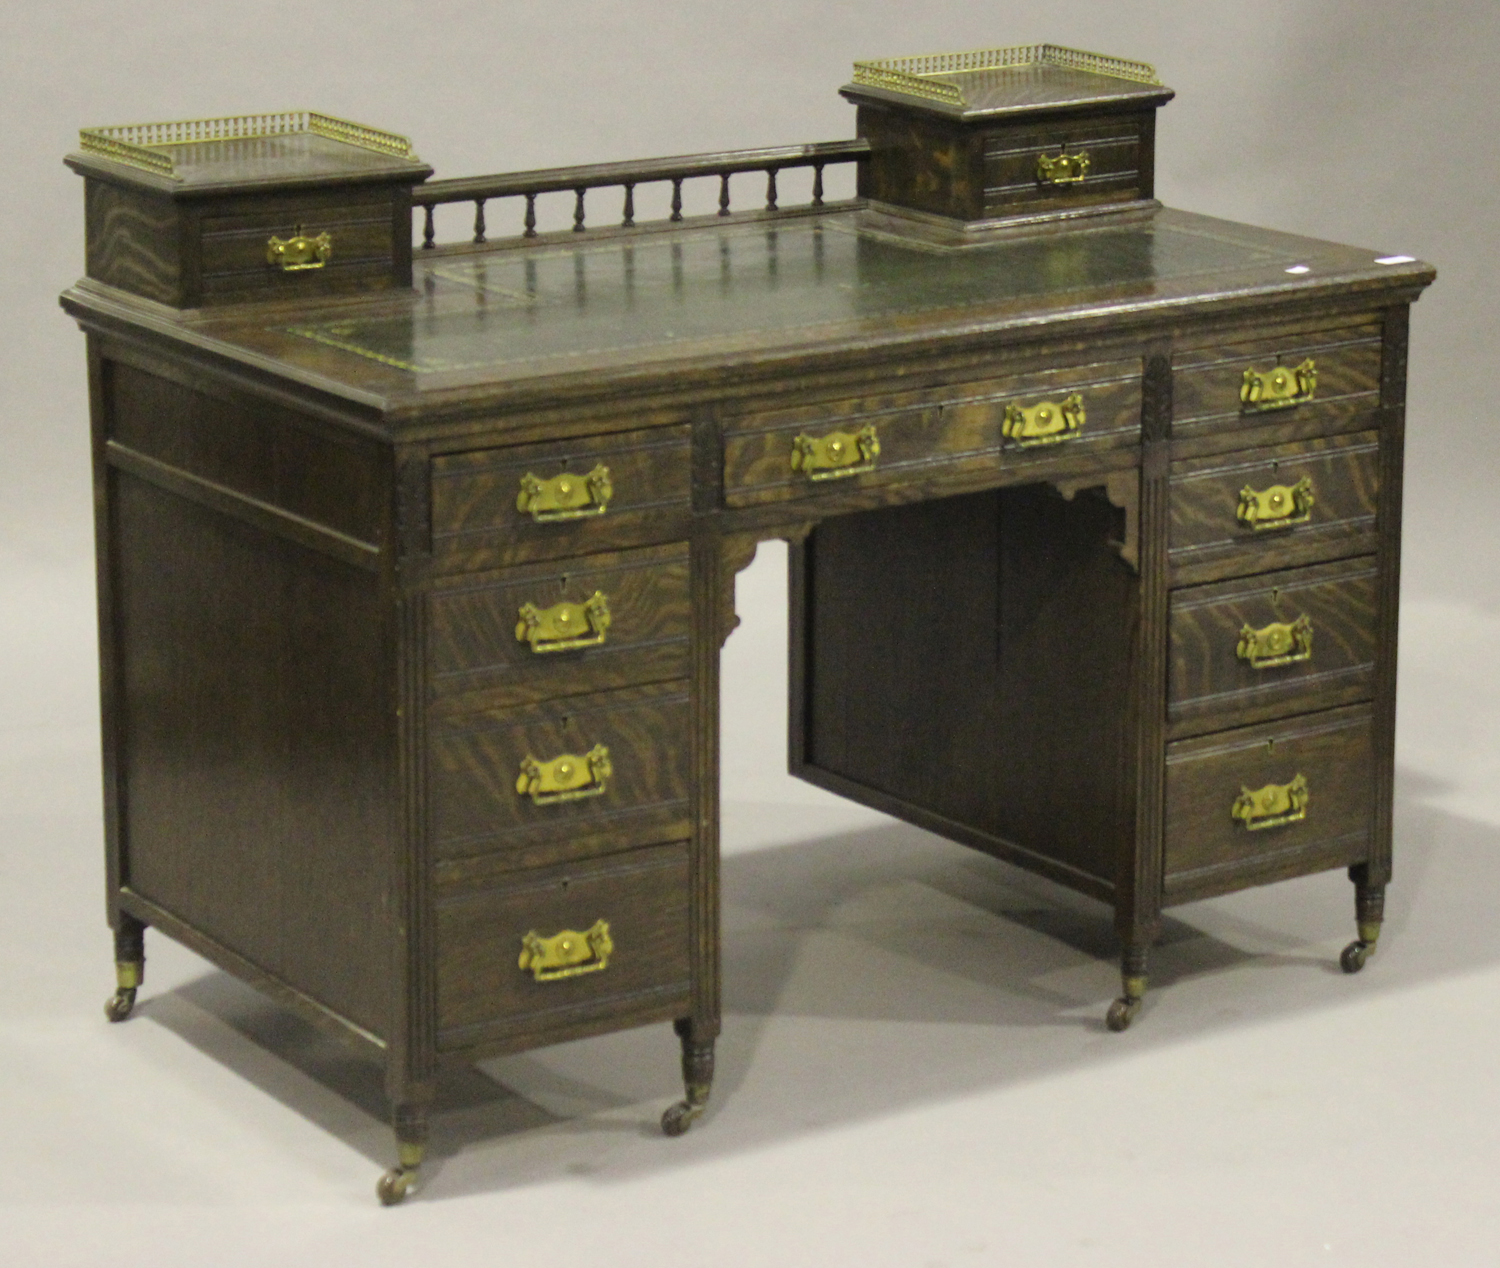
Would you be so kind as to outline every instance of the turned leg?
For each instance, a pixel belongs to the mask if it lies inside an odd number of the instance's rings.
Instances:
[[[144,940],[145,924],[124,912],[120,912],[114,934],[116,977],[116,991],[105,1003],[105,1014],[111,1022],[121,1022],[131,1014],[136,1000],[137,990],[144,980]]]
[[[382,1204],[388,1206],[400,1203],[415,1186],[417,1173],[425,1154],[428,1130],[428,1106],[426,1102],[416,1103],[397,1103],[393,1109],[393,1123],[398,1153],[398,1165],[383,1174],[377,1184],[377,1193]]]
[[[714,1038],[701,1039],[695,1032],[691,1018],[682,1018],[674,1022],[674,1028],[681,1039],[683,1076],[686,1098],[670,1107],[662,1115],[661,1124],[663,1132],[669,1136],[679,1136],[685,1133],[693,1121],[702,1114],[709,1098],[714,1070]]]
[[[1147,986],[1147,969],[1148,943],[1127,944],[1122,953],[1122,995],[1110,1005],[1106,1020],[1110,1031],[1121,1032],[1128,1028],[1136,1014]]]
[[[1368,957],[1374,954],[1382,926],[1385,889],[1385,883],[1369,883],[1368,878],[1368,865],[1360,864],[1349,869],[1350,879],[1355,883],[1356,903],[1357,938],[1345,947],[1340,957],[1340,964],[1345,973],[1355,973],[1362,969]]]

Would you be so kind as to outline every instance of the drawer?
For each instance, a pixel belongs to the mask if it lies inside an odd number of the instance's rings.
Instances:
[[[1275,879],[1351,864],[1369,857],[1374,776],[1369,709],[1354,706],[1172,743],[1167,746],[1164,890],[1169,901],[1183,901]]]
[[[1065,453],[1105,451],[1134,445],[1139,437],[1141,361],[1136,359],[1039,372],[920,391],[887,392],[749,414],[725,422],[724,497],[730,507],[803,498],[833,498],[848,490],[912,479],[993,470],[1000,462],[1018,467]],[[1049,426],[1063,428],[1051,435],[1005,435],[1008,407],[1032,411],[1030,429],[1041,433]],[[1076,393],[1082,403],[1082,426],[1068,429],[1061,406]],[[1038,411],[1046,405],[1053,409],[1048,422],[1039,421]]]
[[[687,537],[691,518],[691,439],[688,425],[614,433],[572,440],[434,456],[432,463],[432,546],[435,567],[440,571],[474,570]],[[540,498],[528,493],[542,485]]]
[[[433,718],[429,726],[428,792],[430,833],[440,879],[447,883],[494,869],[573,858],[688,836],[692,732],[687,683],[680,682],[570,698],[534,706]],[[529,770],[531,790],[517,786]],[[568,758],[568,770],[557,767],[561,758]]]
[[[543,1040],[549,1034],[575,1033],[595,1022],[637,1023],[683,1015],[689,998],[690,877],[688,845],[681,842],[624,853],[593,862],[513,873],[492,887],[439,895],[436,902],[437,1028],[440,1051],[488,1044],[502,1047],[507,1039]]]
[[[1364,553],[1375,550],[1378,482],[1378,433],[1370,431],[1340,437],[1288,443],[1256,450],[1174,462],[1171,468],[1168,555],[1173,585],[1187,584]]]
[[[1383,329],[1378,322],[1332,328],[1265,334],[1246,332],[1227,336],[1223,342],[1174,353],[1173,430],[1174,449],[1180,453],[1314,437],[1373,427],[1372,413],[1379,405]],[[1257,402],[1242,400],[1247,372],[1274,376],[1279,369],[1294,404],[1277,398],[1274,386]],[[1298,368],[1310,363],[1315,372],[1309,400],[1302,397]]]
[[[685,544],[590,556],[437,584],[429,597],[428,653],[432,704],[436,713],[448,715],[689,676],[690,596],[689,550]]]
[[[1045,212],[1076,205],[1128,201],[1150,195],[1142,192],[1142,116],[1118,116],[1066,121],[1002,131],[986,138],[984,161],[984,212],[987,217]],[[1087,169],[1080,180],[1057,184],[1039,178],[1039,158],[1055,158],[1065,153],[1071,156],[1087,154]]]
[[[1168,706],[1169,734],[1176,735],[1246,724],[1285,714],[1366,700],[1372,696],[1377,620],[1377,570],[1372,555],[1350,560],[1177,590],[1169,598],[1170,668]]]
[[[249,284],[260,290],[272,279],[289,284],[303,278],[361,264],[378,263],[389,271],[393,240],[393,220],[390,198],[335,206],[285,207],[270,211],[253,211],[205,217],[202,222],[202,270],[205,289],[226,289],[247,283],[242,275],[250,274]],[[314,238],[327,232],[330,242],[330,256],[322,268],[287,272],[267,260],[268,241],[273,236],[286,240],[299,233]]]

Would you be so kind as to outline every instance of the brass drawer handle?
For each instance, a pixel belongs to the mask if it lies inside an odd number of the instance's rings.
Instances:
[[[1231,817],[1250,831],[1264,830],[1304,820],[1309,796],[1307,780],[1300,772],[1290,783],[1284,785],[1270,784],[1253,791],[1243,786],[1231,809]]]
[[[518,963],[521,970],[530,970],[537,982],[554,981],[604,970],[614,949],[608,922],[600,918],[587,931],[564,930],[545,938],[532,929],[522,937],[522,948]]]
[[[607,746],[599,743],[583,756],[564,754],[545,762],[528,755],[521,763],[515,791],[520,795],[529,796],[536,805],[558,804],[603,795],[613,771]]]
[[[1087,175],[1091,162],[1089,154],[1085,149],[1073,154],[1061,153],[1055,156],[1037,155],[1036,174],[1039,183],[1055,185],[1081,183]]]
[[[1277,366],[1267,370],[1246,369],[1243,376],[1240,398],[1245,412],[1275,410],[1291,407],[1313,399],[1317,381],[1317,373],[1314,358],[1308,358],[1296,367]]]
[[[538,522],[578,519],[605,513],[613,493],[613,488],[608,467],[599,463],[584,476],[565,471],[545,481],[529,472],[521,476],[516,505],[519,512],[528,513]]]
[[[1309,617],[1304,613],[1291,623],[1273,623],[1257,630],[1246,624],[1242,628],[1236,651],[1237,657],[1248,662],[1253,669],[1267,669],[1312,660],[1313,627]]]
[[[1060,402],[1045,401],[1029,407],[1007,404],[1002,423],[1002,436],[1020,448],[1026,448],[1062,442],[1076,435],[1086,423],[1086,413],[1081,393],[1073,393]]]
[[[332,237],[327,231],[314,236],[304,235],[302,226],[298,225],[289,239],[283,239],[274,235],[268,239],[266,257],[268,263],[277,265],[285,272],[302,271],[323,268],[332,256]]]
[[[852,476],[873,470],[881,450],[875,425],[869,424],[853,433],[834,431],[820,438],[800,434],[794,439],[790,459],[791,471],[803,473],[811,482]]]
[[[1237,519],[1257,531],[1287,528],[1308,522],[1316,499],[1311,478],[1304,475],[1295,485],[1274,485],[1259,491],[1247,485],[1240,492]]]
[[[527,601],[518,608],[518,623],[515,630],[517,640],[529,644],[533,652],[538,654],[563,651],[604,644],[611,617],[606,595],[597,589],[584,603],[561,602],[544,610]]]

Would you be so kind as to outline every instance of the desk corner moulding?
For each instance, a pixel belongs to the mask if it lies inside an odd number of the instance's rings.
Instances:
[[[398,1147],[378,1195],[393,1204],[415,1187],[441,1068],[646,1023],[675,1025],[685,1093],[661,1121],[676,1136],[706,1111],[720,1026],[718,776],[720,647],[734,624],[734,577],[765,538],[791,542],[790,770],[812,783],[1093,896],[1114,913],[1123,981],[1106,1022],[1121,1031],[1139,1016],[1165,907],[1322,870],[1348,870],[1358,933],[1340,959],[1352,974],[1376,951],[1391,860],[1395,650],[1408,309],[1435,274],[1423,263],[1171,210],[1153,197],[1155,112],[1173,96],[1146,64],[1043,45],[860,63],[842,93],[857,108],[854,139],[440,181],[396,134],[307,111],[86,130],[68,163],[86,182],[86,274],[61,300],[87,334],[96,490],[108,902],[118,975],[108,1018],[127,1019],[143,983],[147,926],[170,936],[381,1063]],[[637,221],[634,196],[647,185],[670,193],[669,217]],[[456,205],[473,226],[459,242],[438,242],[438,210]],[[683,186],[706,182],[717,212],[684,215]],[[853,166],[855,198],[825,198],[825,172]],[[562,199],[572,225],[539,230],[538,201]],[[786,205],[789,170],[811,199]]]

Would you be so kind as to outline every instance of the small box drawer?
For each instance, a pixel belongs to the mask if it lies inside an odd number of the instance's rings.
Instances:
[[[689,673],[690,599],[688,546],[680,544],[580,558],[437,584],[429,597],[428,648],[433,707],[442,714],[493,708],[632,685],[686,678]]]
[[[996,131],[985,139],[984,168],[984,212],[987,217],[1035,214],[1073,206],[1125,202],[1149,196],[1150,173],[1142,171],[1142,131],[1150,116],[1114,115]],[[1044,178],[1038,161],[1063,156],[1087,156],[1087,167],[1079,179],[1056,183]]]
[[[445,882],[498,866],[512,867],[584,856],[688,835],[692,725],[685,681],[551,701],[543,705],[432,718],[429,727],[428,796],[432,849]],[[555,765],[567,757],[567,772]]]
[[[1369,431],[1326,439],[1293,442],[1267,448],[1173,462],[1171,469],[1168,554],[1173,584],[1183,585],[1375,551],[1378,484],[1378,433]]]
[[[1367,557],[1177,590],[1170,596],[1169,734],[1178,735],[1256,722],[1280,715],[1367,700],[1372,694],[1376,641],[1377,595],[1375,558]]]
[[[201,284],[205,295],[218,297],[244,293],[299,294],[303,287],[328,289],[332,279],[361,272],[390,279],[394,249],[394,224],[391,200],[388,196],[371,201],[331,206],[288,204],[271,209],[207,216],[201,222]],[[319,267],[287,271],[267,258],[272,237],[286,241],[299,234],[313,239],[328,234],[329,256]]]
[[[687,537],[690,524],[692,475],[690,427],[678,425],[584,437],[573,440],[439,455],[432,460],[432,544],[435,567],[440,571],[466,571]],[[538,485],[545,486],[541,500],[526,493]]]
[[[688,846],[682,842],[620,854],[590,863],[511,873],[489,888],[441,894],[436,901],[437,1025],[439,1049],[447,1051],[488,1044],[503,1046],[507,1037],[534,1041],[596,1021],[641,1022],[681,1015],[690,996],[690,875]]]
[[[980,471],[1084,451],[1101,451],[1133,445],[1139,436],[1141,361],[1136,359],[1024,374],[921,391],[890,392],[753,413],[726,422],[724,444],[724,497],[731,507],[802,498],[834,498],[848,491],[917,477]],[[1014,423],[1015,434],[1007,435],[1008,408],[1033,411],[1030,423]],[[1082,406],[1081,427],[1069,424],[1080,415],[1063,407],[1075,394]],[[1050,408],[1049,422],[1037,421],[1041,408]],[[841,456],[828,449],[834,443],[843,447]],[[841,458],[851,459],[846,466],[830,465]]]
[[[1184,901],[1257,883],[1349,864],[1367,858],[1370,847],[1373,769],[1370,713],[1366,706],[1353,706],[1171,743],[1167,746],[1164,891],[1170,901]]]
[[[1175,452],[1186,454],[1222,448],[1314,437],[1368,428],[1379,405],[1383,333],[1378,322],[1336,328],[1264,334],[1248,331],[1226,336],[1224,342],[1174,353],[1173,438]],[[1273,376],[1280,370],[1291,398],[1277,399],[1274,387],[1258,401],[1244,401],[1247,373]],[[1297,370],[1309,365],[1314,373],[1310,397],[1303,400]]]

